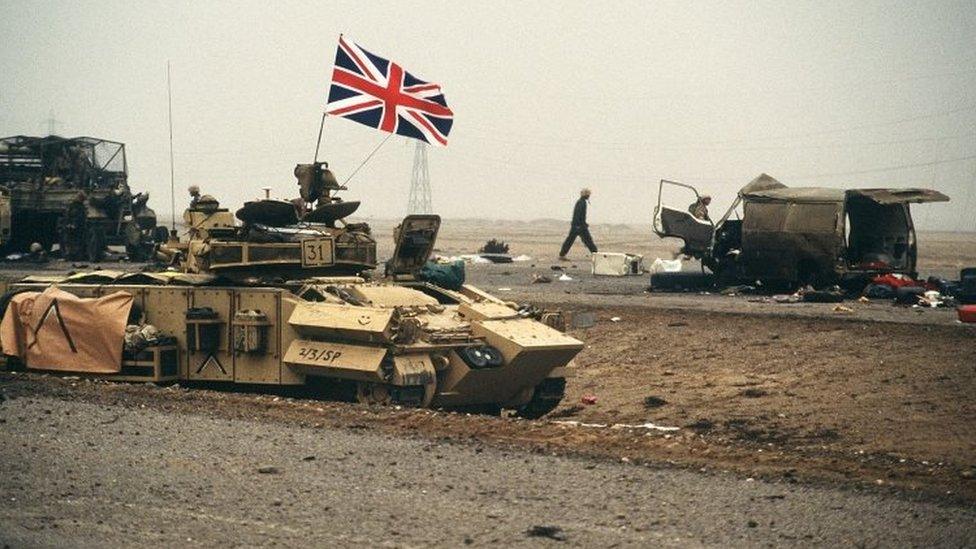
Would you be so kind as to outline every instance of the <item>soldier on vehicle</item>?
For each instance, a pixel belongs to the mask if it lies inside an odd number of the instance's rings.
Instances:
[[[597,253],[597,247],[594,243],[591,235],[589,231],[586,219],[588,200],[591,194],[590,188],[583,188],[580,193],[580,197],[577,201],[574,207],[570,231],[561,248],[559,255],[559,260],[568,261],[567,254],[578,236],[591,253]]]
[[[705,221],[710,221],[708,211],[708,207],[711,201],[711,197],[708,195],[703,195],[690,205],[688,209],[691,214],[697,219]]]
[[[199,186],[195,185],[191,185],[188,189],[189,194],[191,198],[190,200],[189,209],[195,209],[199,200],[201,195]]]
[[[297,197],[290,201],[295,210],[298,219],[302,219],[308,212],[307,204],[301,197]]]
[[[66,249],[64,252],[67,258],[73,260],[85,260],[85,242],[87,218],[88,213],[86,204],[87,196],[84,192],[79,191],[74,198],[68,205],[64,217],[65,239]]]

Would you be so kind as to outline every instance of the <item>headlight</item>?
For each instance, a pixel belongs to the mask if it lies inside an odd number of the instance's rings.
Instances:
[[[499,350],[490,346],[472,346],[461,349],[457,352],[462,359],[470,368],[475,369],[491,368],[501,366],[504,362],[503,356]]]

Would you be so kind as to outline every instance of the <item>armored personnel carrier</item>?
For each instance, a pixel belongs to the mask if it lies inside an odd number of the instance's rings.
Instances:
[[[101,261],[106,245],[124,245],[130,258],[144,261],[152,255],[153,239],[166,237],[165,229],[156,230],[156,215],[147,205],[148,193],[133,194],[128,185],[127,163],[124,144],[92,137],[63,138],[58,136],[36,137],[20,135],[0,139],[0,243],[5,251],[25,251],[35,241],[48,250],[57,242],[63,253],[68,250],[78,259]],[[83,193],[83,213],[75,226],[65,215],[73,201],[79,200],[79,193]]]
[[[29,369],[83,371],[113,379],[155,381],[181,380],[269,385],[306,385],[326,389],[345,389],[356,401],[497,411],[508,408],[525,417],[538,417],[552,410],[564,396],[566,366],[584,345],[561,331],[562,314],[511,304],[467,284],[448,289],[424,280],[418,274],[430,257],[441,222],[437,215],[408,215],[395,232],[396,247],[383,278],[371,279],[369,273],[376,265],[376,247],[368,226],[344,221],[354,207],[332,197],[334,178],[323,164],[296,167],[303,203],[267,199],[245,204],[233,217],[212,200],[200,200],[188,213],[189,241],[173,242],[159,248],[175,269],[160,273],[87,273],[59,279],[31,277],[9,287],[5,301],[9,303],[0,332],[4,354],[16,356]],[[98,305],[115,309],[109,314],[92,312]],[[86,352],[108,358],[87,359]]]

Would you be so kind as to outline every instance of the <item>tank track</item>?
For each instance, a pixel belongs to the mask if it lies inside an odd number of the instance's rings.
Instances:
[[[536,419],[542,417],[556,408],[565,396],[566,378],[546,378],[536,386],[530,401],[516,410],[516,415],[528,419]]]

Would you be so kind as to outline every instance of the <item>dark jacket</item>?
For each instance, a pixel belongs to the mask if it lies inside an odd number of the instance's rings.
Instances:
[[[574,208],[572,220],[572,225],[575,227],[587,227],[588,225],[586,221],[587,203],[587,199],[582,197],[577,200]]]
[[[83,229],[87,220],[87,207],[84,202],[72,201],[67,205],[65,216],[66,218],[65,223],[66,227],[72,229]]]

